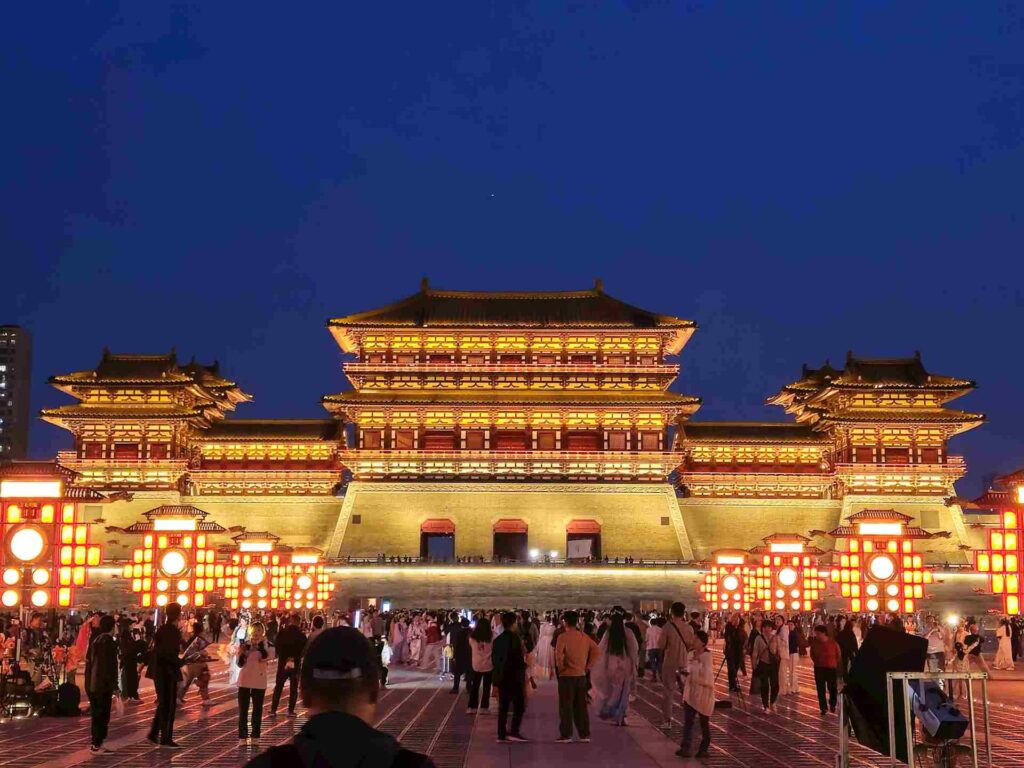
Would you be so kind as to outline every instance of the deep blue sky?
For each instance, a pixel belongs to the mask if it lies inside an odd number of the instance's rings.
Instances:
[[[215,3],[167,8],[155,3],[14,4],[6,9],[0,45],[4,116],[0,123],[0,321],[26,324],[36,336],[34,409],[66,401],[45,384],[46,375],[94,366],[103,348],[215,358],[256,398],[239,416],[321,417],[320,396],[342,388],[338,351],[324,327],[325,318],[377,306],[415,291],[424,273],[439,287],[486,289],[569,289],[589,287],[599,275],[612,296],[696,321],[702,326],[683,356],[678,389],[706,399],[698,419],[783,418],[762,399],[799,374],[801,363],[841,362],[849,348],[864,356],[922,353],[929,370],[977,379],[980,389],[959,404],[989,414],[991,422],[954,443],[972,465],[961,492],[977,492],[985,475],[1024,464],[1024,15],[1010,3],[926,3],[324,3]],[[62,431],[40,423],[32,434],[34,454],[43,455],[67,444]]]

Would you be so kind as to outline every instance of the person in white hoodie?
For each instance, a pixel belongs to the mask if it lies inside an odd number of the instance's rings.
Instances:
[[[695,719],[700,721],[702,738],[697,751],[693,756],[699,758],[707,756],[711,739],[710,730],[710,717],[714,709],[714,674],[712,668],[711,654],[707,647],[708,643],[708,634],[702,630],[694,632],[692,658],[689,665],[683,693],[684,709],[684,719],[680,749],[675,754],[681,757],[690,757],[691,734]]]
[[[262,623],[256,622],[251,625],[248,639],[240,641],[237,647],[239,723],[239,739],[241,744],[249,743],[249,713],[251,704],[251,739],[254,743],[260,738],[263,704],[267,686],[267,663],[275,654],[274,646],[265,639],[265,630]]]

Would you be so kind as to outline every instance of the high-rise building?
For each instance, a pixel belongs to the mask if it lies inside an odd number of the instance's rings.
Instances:
[[[25,458],[28,446],[31,357],[31,337],[26,330],[16,325],[0,325],[0,461]]]

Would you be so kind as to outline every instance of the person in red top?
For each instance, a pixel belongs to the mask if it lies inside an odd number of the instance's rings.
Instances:
[[[835,712],[837,699],[837,670],[841,654],[840,648],[837,642],[828,636],[827,628],[823,625],[817,625],[814,631],[814,636],[810,642],[810,655],[813,665],[819,708],[822,715],[826,715],[826,701],[825,692],[827,686],[828,692],[828,711]]]

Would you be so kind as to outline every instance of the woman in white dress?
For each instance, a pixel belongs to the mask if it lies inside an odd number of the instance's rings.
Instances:
[[[554,675],[554,650],[552,646],[552,638],[556,629],[555,620],[552,614],[547,614],[541,626],[537,643],[536,658],[533,673],[534,679],[551,679]]]
[[[998,642],[997,649],[993,665],[993,669],[1013,671],[1014,667],[1012,656],[1012,633],[1008,618],[1002,618],[995,633]]]

